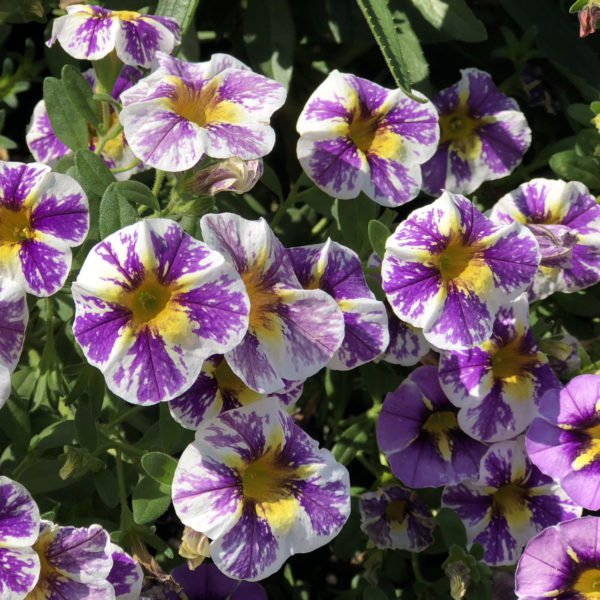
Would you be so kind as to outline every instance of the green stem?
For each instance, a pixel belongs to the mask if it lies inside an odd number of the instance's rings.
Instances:
[[[116,123],[113,127],[111,127],[105,135],[99,137],[94,153],[100,155],[105,146],[107,142],[119,135],[123,129],[123,127],[120,123]]]
[[[142,406],[136,406],[127,410],[117,417],[105,425],[109,429],[111,429],[120,423],[128,418],[132,415],[142,411],[144,407]]]
[[[117,451],[115,458],[117,479],[119,496],[121,508],[120,525],[121,531],[124,531],[128,529],[131,521],[131,515],[128,503],[128,497],[126,492],[126,488],[121,455],[120,451]]]
[[[427,583],[422,574],[420,568],[419,561],[417,553],[413,552],[411,555],[411,562],[414,575],[417,581],[423,583]]]
[[[160,170],[156,170],[156,173],[154,185],[152,189],[152,193],[153,193],[155,197],[158,197],[158,192],[160,191],[165,176],[165,172]]]
[[[270,226],[273,230],[290,207],[291,208],[301,200],[303,196],[312,191],[312,186],[301,192],[297,192],[300,182],[303,178],[302,174],[299,179],[293,184],[287,197],[283,202],[281,202],[277,210],[270,223]]]
[[[115,168],[111,168],[110,171],[113,173],[120,173],[128,171],[136,167],[141,161],[140,159],[136,158],[133,162],[128,165],[124,167]]]

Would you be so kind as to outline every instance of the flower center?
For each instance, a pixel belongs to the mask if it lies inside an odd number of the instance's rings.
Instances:
[[[431,414],[422,426],[422,430],[430,434],[435,440],[438,446],[439,452],[444,460],[449,461],[452,455],[452,441],[447,434],[458,427],[456,414],[452,411],[439,411]]]
[[[575,459],[572,464],[573,469],[577,471],[593,463],[600,455],[600,422],[590,427],[586,428],[581,432],[587,437],[583,451]]]
[[[136,325],[146,324],[154,319],[167,307],[172,295],[171,290],[157,280],[156,276],[152,275],[145,280],[131,295],[125,305],[131,310],[133,316],[133,320]]]
[[[366,116],[361,114],[360,111],[355,111],[352,121],[349,127],[348,135],[356,147],[363,152],[368,152],[372,145],[376,135],[378,122],[378,116]]]
[[[25,598],[25,600],[36,600],[49,597],[51,595],[49,587],[50,580],[57,574],[55,567],[47,560],[47,552],[50,545],[54,539],[54,533],[55,527],[51,526],[41,532],[33,547],[38,555],[40,562],[40,573],[38,581],[34,588]]]
[[[140,13],[132,11],[122,10],[124,11],[113,11],[110,16],[113,18],[117,18],[123,21],[137,21],[140,17]]]
[[[600,569],[591,568],[584,571],[580,574],[573,585],[572,590],[582,596],[587,600],[600,600]]]
[[[279,299],[272,287],[265,283],[261,269],[254,269],[242,274],[242,279],[245,285],[250,302],[249,327],[256,329],[270,329],[271,317],[279,302]]]
[[[500,487],[493,495],[492,499],[493,511],[505,515],[516,515],[522,512],[527,494],[526,490],[518,485],[511,482]]]
[[[223,410],[228,410],[251,403],[263,397],[263,396],[247,387],[244,383],[231,369],[227,361],[223,358],[217,367],[214,373],[218,388],[221,394],[223,405]]]
[[[394,500],[387,505],[385,509],[385,514],[386,518],[390,521],[402,522],[405,518],[407,506],[408,505],[407,501],[402,500]]]
[[[447,145],[451,145],[453,150],[457,152],[463,159],[473,159],[479,157],[481,150],[481,140],[476,131],[487,121],[484,119],[473,119],[468,115],[465,107],[460,107],[455,112],[445,115],[440,115],[439,119],[440,129],[440,146]]]
[[[463,245],[459,239],[453,238],[445,249],[436,258],[437,266],[443,281],[444,285],[457,278],[466,271],[478,252],[477,247]]]
[[[24,210],[13,210],[4,207],[0,207],[0,243],[11,244],[20,243],[34,237],[34,233],[31,228],[28,211]]]
[[[170,77],[176,88],[175,98],[172,102],[172,108],[176,114],[201,127],[214,122],[224,122],[231,123],[236,122],[237,108],[233,103],[221,99],[219,95],[219,80],[214,78],[209,81],[200,89],[176,77]]]
[[[252,501],[259,504],[266,503],[274,503],[289,498],[291,495],[290,483],[292,479],[292,470],[277,463],[277,457],[274,451],[270,451],[246,467],[241,475],[244,499]]]
[[[519,378],[528,367],[537,362],[537,357],[521,353],[521,344],[522,338],[518,337],[505,346],[498,349],[492,356],[492,362],[493,374],[496,379],[501,379],[506,382],[517,383]]]

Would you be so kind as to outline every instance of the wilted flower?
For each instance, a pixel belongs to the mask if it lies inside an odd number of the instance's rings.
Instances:
[[[295,553],[311,551],[327,543],[337,535],[350,513],[349,477],[346,469],[336,461],[328,450],[318,448],[318,444],[299,428],[274,399],[266,399],[248,406],[229,411],[201,424],[196,434],[195,442],[187,447],[180,458],[172,484],[173,502],[177,514],[184,524],[211,537],[210,554],[217,568],[230,577],[252,581],[264,578],[278,570],[289,556]]]
[[[488,73],[474,68],[462,69],[460,81],[436,95],[432,100],[438,110],[441,133],[437,152],[423,167],[423,190],[434,196],[445,190],[455,193],[469,194],[477,189],[484,181],[497,179],[508,175],[521,161],[531,142],[531,132],[524,115],[519,109],[517,102],[501,93],[496,87]]]
[[[580,25],[580,37],[585,37],[595,32],[596,24],[600,17],[600,4],[599,0],[577,0],[570,8],[570,13],[577,12]]]
[[[178,551],[180,556],[187,559],[187,565],[190,570],[194,570],[203,563],[205,559],[210,557],[210,548],[209,550],[210,541],[206,535],[196,531],[185,525],[180,546]]]
[[[269,153],[275,143],[275,133],[269,124],[270,115],[283,104],[286,95],[285,88],[276,82],[253,72],[244,64],[227,55],[216,54],[208,62],[188,63],[159,52],[157,56],[159,68],[121,95],[124,107],[119,116],[128,142],[134,154],[146,164],[165,171],[183,171],[196,165],[205,155],[219,159],[238,157],[243,160],[257,159]]]
[[[434,154],[439,135],[436,111],[430,102],[421,103],[409,97],[401,89],[389,90],[365,79],[333,70],[311,96],[298,119],[297,127],[300,137],[297,147],[298,158],[307,175],[322,189],[331,196],[344,199],[357,197],[362,190],[371,199],[385,206],[398,206],[412,199],[419,193],[421,185],[421,165]]]
[[[47,42],[48,47],[58,40],[64,50],[70,55],[78,59],[99,60],[114,50],[116,54],[125,64],[150,68],[156,52],[161,51],[170,53],[180,41],[180,31],[176,20],[169,17],[142,14],[131,11],[115,11],[92,5],[76,4],[67,7],[67,15],[58,18],[53,22],[52,35]]]
[[[226,352],[238,344],[247,331],[249,304],[242,280],[221,255],[185,233],[177,223],[166,219],[143,220],[111,234],[90,251],[72,288],[76,309],[73,331],[89,362],[103,371],[109,388],[128,401],[139,404],[151,404],[176,397],[192,385],[200,371],[203,361],[213,354]]]

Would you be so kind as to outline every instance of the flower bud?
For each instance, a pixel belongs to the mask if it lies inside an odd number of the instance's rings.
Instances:
[[[263,159],[243,160],[238,157],[233,157],[218,162],[206,168],[200,170],[186,183],[186,191],[190,191],[196,194],[215,196],[218,192],[227,191],[241,194],[251,190],[263,174]]]

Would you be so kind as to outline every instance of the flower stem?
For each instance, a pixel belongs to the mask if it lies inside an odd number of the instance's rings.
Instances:
[[[115,168],[111,168],[110,171],[113,173],[120,173],[128,171],[134,168],[139,164],[142,163],[140,159],[136,158],[133,162],[128,165],[124,167]]]
[[[165,176],[165,172],[160,170],[156,170],[156,173],[154,185],[152,189],[152,193],[157,197],[162,185]]]

